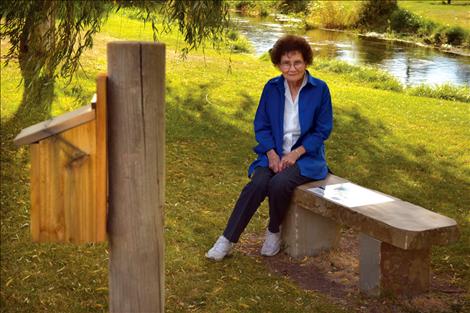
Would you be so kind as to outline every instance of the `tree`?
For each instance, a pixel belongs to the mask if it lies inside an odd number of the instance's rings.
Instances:
[[[205,1],[201,0],[160,0],[156,1],[138,0],[70,0],[66,1],[46,0],[12,0],[0,2],[0,38],[9,40],[11,46],[6,55],[6,64],[13,59],[18,60],[24,84],[24,96],[16,115],[34,115],[36,120],[41,120],[50,115],[54,84],[55,79],[59,76],[71,78],[77,70],[82,53],[93,46],[93,37],[98,32],[110,13],[126,7],[137,8],[141,19],[151,23],[155,40],[162,31],[167,31],[175,22],[191,49],[196,48],[207,38],[215,42],[220,41],[228,25],[228,6],[224,0]],[[158,28],[159,21],[164,27]]]

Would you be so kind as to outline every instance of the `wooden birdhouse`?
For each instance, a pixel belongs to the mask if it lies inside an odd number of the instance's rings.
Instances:
[[[106,75],[100,75],[97,80],[97,94],[92,103],[73,111],[23,129],[17,136],[14,141],[16,145],[30,145],[31,158],[31,229],[32,240],[38,242],[70,242],[75,243],[100,242],[106,240],[107,187],[107,154],[106,131]]]

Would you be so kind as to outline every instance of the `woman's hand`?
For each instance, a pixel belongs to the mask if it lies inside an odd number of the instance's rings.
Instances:
[[[281,159],[279,171],[281,171],[287,168],[288,167],[293,166],[296,162],[301,156],[301,155],[305,153],[305,149],[302,145],[294,150],[283,156],[282,161]]]
[[[269,167],[274,173],[278,173],[280,170],[280,165],[281,161],[279,155],[273,150],[275,149],[272,149],[267,152],[267,156],[269,161]]]

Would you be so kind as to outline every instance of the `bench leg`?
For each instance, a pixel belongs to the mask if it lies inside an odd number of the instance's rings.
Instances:
[[[292,203],[282,224],[282,239],[285,250],[290,256],[297,258],[305,256],[311,256],[316,255],[322,251],[337,246],[339,241],[340,229],[339,225],[333,221],[302,208]]]
[[[360,276],[359,283],[361,292],[371,295],[379,295],[385,293],[392,293],[398,295],[416,295],[428,291],[430,283],[430,249],[412,250],[404,250],[378,240],[364,234],[360,234],[359,238],[360,256]]]

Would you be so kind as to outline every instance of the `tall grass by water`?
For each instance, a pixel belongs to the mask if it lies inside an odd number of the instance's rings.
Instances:
[[[353,308],[334,301],[318,292],[306,291],[284,276],[270,272],[264,263],[235,249],[235,256],[219,264],[205,261],[204,254],[222,230],[240,190],[247,181],[246,169],[253,157],[252,120],[264,82],[279,73],[270,63],[250,55],[230,53],[229,47],[220,50],[206,49],[205,54],[194,52],[181,59],[179,51],[183,46],[180,34],[170,33],[160,37],[167,45],[166,110],[166,179],[165,226],[166,312],[350,312]],[[334,111],[334,130],[327,144],[327,158],[330,166],[336,174],[364,186],[376,189],[456,219],[460,226],[462,237],[457,244],[432,249],[432,268],[435,273],[448,275],[453,283],[468,290],[470,279],[470,216],[468,211],[470,199],[464,186],[470,185],[470,155],[465,152],[470,144],[470,106],[464,102],[413,96],[387,88],[378,88],[379,81],[388,78],[375,73],[358,74],[344,64],[320,62],[311,69],[312,74],[326,81],[331,89]],[[15,148],[12,143],[17,125],[11,125],[11,118],[20,102],[22,94],[19,69],[15,63],[1,71],[1,238],[0,306],[2,312],[104,312],[108,310],[107,267],[108,257],[107,244],[69,245],[31,243],[29,233],[29,154],[27,148]],[[113,40],[152,40],[151,29],[123,14],[114,14],[96,38],[94,48],[83,56],[82,64],[86,72],[82,72],[67,86],[63,80],[58,80],[52,114],[57,115],[85,104],[94,92],[94,79],[97,73],[106,71],[106,43]],[[246,230],[247,234],[263,234],[268,214],[267,209],[263,204]],[[367,307],[369,301],[357,295],[357,307]],[[8,44],[2,40],[2,54]],[[28,126],[26,121],[20,121],[22,127]],[[380,310],[386,312],[386,304]]]
[[[379,12],[374,8],[368,8],[368,2],[360,1],[312,1],[308,7],[308,12],[305,17],[305,27],[309,29],[319,27],[331,29],[343,29],[362,32],[370,31],[384,33],[391,39],[404,39],[439,46],[448,45],[470,49],[470,31],[469,18],[467,9],[470,5],[470,1],[453,1],[453,5],[446,5],[439,1],[399,1],[397,7],[388,11]]]
[[[350,64],[344,61],[331,59],[316,58],[313,63],[313,69],[318,71],[335,73],[341,75],[342,78],[359,84],[364,84],[372,88],[400,92],[415,96],[443,99],[453,101],[458,101],[466,103],[470,103],[470,86],[461,85],[463,86],[449,84],[435,85],[422,85],[405,87],[392,75],[385,71],[375,66],[365,65],[358,65]],[[269,55],[266,53],[259,57],[261,61],[269,62]]]

